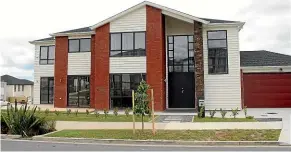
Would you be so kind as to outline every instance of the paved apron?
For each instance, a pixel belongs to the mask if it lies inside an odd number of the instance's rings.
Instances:
[[[192,122],[192,120],[194,116],[192,115],[193,116],[189,115],[161,115],[163,116],[159,116],[156,120],[156,122],[162,122],[166,123],[173,122]]]

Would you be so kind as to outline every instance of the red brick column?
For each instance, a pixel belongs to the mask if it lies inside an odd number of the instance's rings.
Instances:
[[[90,106],[91,108],[95,108],[95,99],[96,101],[95,95],[95,91],[96,89],[94,87],[95,81],[94,77],[96,73],[95,72],[95,53],[96,55],[95,46],[95,35],[92,35],[91,38],[91,68],[90,83]]]
[[[160,111],[165,110],[166,106],[165,93],[165,80],[164,82],[166,75],[166,60],[164,34],[164,30],[163,17],[160,9],[155,8],[150,6],[146,6],[146,44],[147,74],[146,76],[147,82],[154,90],[154,92],[155,110]]]
[[[95,56],[93,60],[94,64],[91,67],[95,69],[91,72],[93,72],[94,82],[93,92],[94,92],[93,98],[95,103],[95,108],[98,109],[105,109],[103,108],[109,109],[109,30],[110,28],[109,23],[95,29],[95,43],[94,56]]]
[[[54,74],[54,106],[58,108],[63,108],[67,107],[67,78],[68,58],[68,37],[56,37],[55,40],[55,55]]]

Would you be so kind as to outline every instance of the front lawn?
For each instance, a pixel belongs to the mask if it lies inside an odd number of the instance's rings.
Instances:
[[[258,122],[254,119],[242,118],[219,118],[215,117],[211,118],[210,117],[200,118],[197,116],[195,116],[193,120],[193,122]]]
[[[203,141],[277,141],[280,134],[280,130],[183,130],[158,130],[154,137],[151,130],[145,130],[143,133],[141,130],[137,130],[135,135],[133,135],[132,130],[100,130],[64,130],[51,134],[47,135],[47,137],[62,137],[81,138],[85,138],[108,139],[127,139],[142,140],[153,139],[160,140],[158,139],[165,140],[182,140]]]

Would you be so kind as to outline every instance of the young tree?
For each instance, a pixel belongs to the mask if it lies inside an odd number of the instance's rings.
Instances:
[[[149,102],[149,98],[147,92],[149,90],[150,86],[143,80],[142,80],[139,85],[135,93],[135,101],[134,114],[138,114],[141,115],[142,119],[142,132],[144,129],[144,116],[150,114]]]

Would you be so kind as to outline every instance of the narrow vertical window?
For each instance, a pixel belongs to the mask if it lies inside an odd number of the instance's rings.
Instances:
[[[209,74],[224,74],[228,73],[228,58],[227,39],[227,31],[209,31],[207,32],[208,42],[208,70]]]

